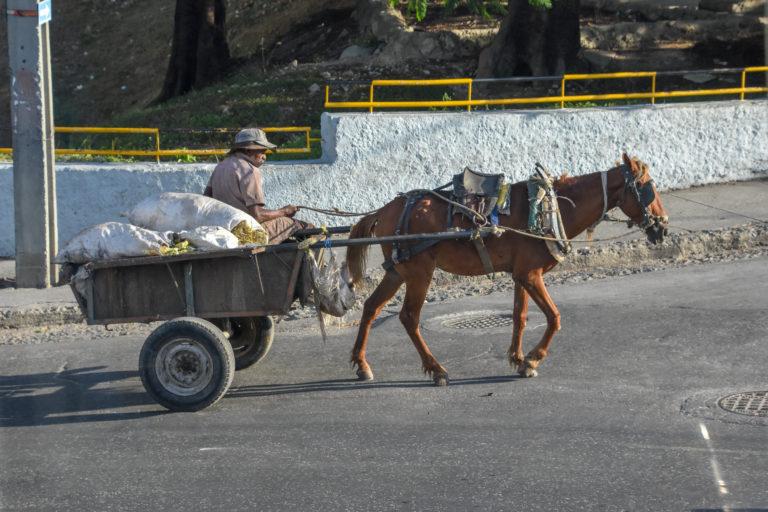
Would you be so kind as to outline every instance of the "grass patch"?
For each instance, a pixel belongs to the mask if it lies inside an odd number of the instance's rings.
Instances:
[[[245,127],[266,127],[309,126],[313,128],[312,137],[319,137],[319,121],[323,108],[323,92],[310,94],[309,89],[312,84],[324,85],[324,79],[319,76],[307,75],[299,77],[274,76],[265,78],[259,68],[249,67],[234,73],[221,82],[209,87],[193,91],[188,94],[158,105],[129,111],[112,118],[113,126],[157,127],[161,132],[161,148],[166,149],[186,148],[195,149],[221,149],[229,147],[237,131]],[[304,133],[269,133],[268,138],[280,147],[293,148],[306,146]],[[272,154],[269,159],[273,161],[317,158],[321,155],[319,143],[314,142],[311,153]],[[196,161],[215,161],[217,157],[196,157]]]

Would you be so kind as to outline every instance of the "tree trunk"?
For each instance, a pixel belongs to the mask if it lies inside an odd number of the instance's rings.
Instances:
[[[536,76],[559,75],[572,70],[577,63],[577,58],[580,47],[579,16],[579,8],[580,0],[553,0],[551,9],[530,6],[529,0],[509,0],[507,14],[494,41],[481,53],[476,74],[479,78],[519,76]]]
[[[174,30],[171,55],[162,91],[155,102],[161,102],[186,93],[195,87],[208,85],[222,76],[229,63],[230,56],[226,40],[224,0],[177,0],[174,19]]]

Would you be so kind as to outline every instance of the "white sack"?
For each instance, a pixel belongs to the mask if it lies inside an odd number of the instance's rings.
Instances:
[[[194,229],[203,226],[220,226],[230,231],[244,221],[253,231],[265,231],[257,221],[250,215],[225,203],[203,195],[189,193],[167,192],[159,195],[150,197],[141,202],[127,214],[130,223],[149,229],[157,231],[170,231],[177,232]]]
[[[90,261],[161,254],[161,248],[168,246],[168,242],[158,233],[128,224],[116,222],[108,222],[85,229],[79,233],[67,243],[66,247],[59,252],[55,259],[56,263],[85,263]]]
[[[225,228],[217,226],[203,226],[187,231],[183,231],[178,234],[180,238],[189,241],[192,246],[199,250],[212,250],[238,248],[239,244],[238,238]]]

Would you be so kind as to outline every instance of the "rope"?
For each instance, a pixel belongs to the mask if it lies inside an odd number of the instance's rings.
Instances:
[[[416,190],[409,191],[408,194],[415,192],[433,195],[439,199],[464,211],[476,218],[479,222],[474,223],[480,227],[487,225],[487,219],[480,213],[458,202],[451,200],[431,189],[414,189]]]
[[[704,206],[727,213],[748,219],[762,223],[768,223],[768,221],[752,217],[725,209],[713,206],[705,203],[690,199],[667,192],[665,195],[667,195],[690,202]]]
[[[353,212],[343,211],[336,208],[329,209],[325,209],[301,205],[297,205],[298,210],[306,210],[313,211],[324,214],[332,216],[345,217],[353,217],[364,216],[372,214],[378,212],[380,209],[373,210],[368,212]]]
[[[429,194],[468,213],[473,217],[481,222],[478,226],[479,230],[491,232],[500,231],[506,231],[513,232],[525,237],[547,241],[562,242],[559,238],[538,235],[522,230],[505,226],[498,225],[490,228],[486,227],[487,223],[487,219],[480,213],[460,203],[453,201],[431,189],[415,189],[408,192],[408,194],[416,192],[417,193]],[[380,209],[373,210],[368,212],[349,212],[340,210],[336,208],[326,209],[300,205],[296,208],[309,210],[328,215],[343,217],[353,217],[369,215],[378,212]],[[587,244],[598,242],[608,242],[627,237],[633,233],[629,232],[624,234],[612,237],[589,240],[568,240],[569,242]],[[624,222],[617,219],[610,218],[606,215],[604,220],[608,220],[616,222]]]
[[[496,228],[505,231],[511,231],[526,237],[548,241],[558,242],[562,242],[562,240],[552,237],[536,235],[526,231],[504,226],[496,226]],[[613,237],[589,240],[575,240],[577,239],[566,240],[572,243],[577,243],[588,244],[596,242],[605,242],[612,241],[626,237],[634,233],[630,231],[624,234],[615,236]]]

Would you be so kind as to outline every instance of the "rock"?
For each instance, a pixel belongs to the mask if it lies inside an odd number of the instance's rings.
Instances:
[[[339,57],[339,60],[344,60],[359,59],[364,58],[369,56],[373,53],[372,49],[356,45],[352,45],[343,50],[343,51]]]
[[[690,73],[683,76],[683,78],[687,80],[695,83],[700,84],[706,83],[715,79],[716,77],[710,74],[701,72],[702,73]]]
[[[722,12],[738,14],[760,14],[764,11],[766,2],[765,0],[700,0],[699,9],[717,12]]]
[[[762,37],[764,32],[764,26],[758,18],[738,16],[722,16],[712,19],[663,21],[643,23],[627,22],[582,26],[580,38],[583,50],[591,50],[637,52],[647,54],[655,50],[673,50],[693,49],[697,44],[717,42],[726,42],[730,44]],[[649,67],[637,67],[637,69],[658,69],[658,63]],[[663,67],[669,69],[665,62]]]
[[[354,14],[359,26],[368,28],[373,38],[382,43],[376,50],[376,64],[388,66],[401,66],[408,60],[415,60],[420,61],[426,58],[433,60],[453,61],[458,57],[465,57],[474,55],[473,45],[463,44],[461,38],[452,32],[447,31],[435,32],[425,32],[415,31],[407,25],[402,15],[382,0],[360,0]]]
[[[437,42],[433,38],[425,37],[418,43],[419,49],[424,56],[430,56],[439,46]]]
[[[313,83],[308,89],[309,94],[312,95],[316,94],[321,91],[321,86],[316,83]]]
[[[327,71],[325,71],[321,73],[321,77],[326,80],[330,80],[331,78],[331,73]]]
[[[296,68],[298,67],[298,61],[294,59],[289,65],[290,67],[295,69]]]

